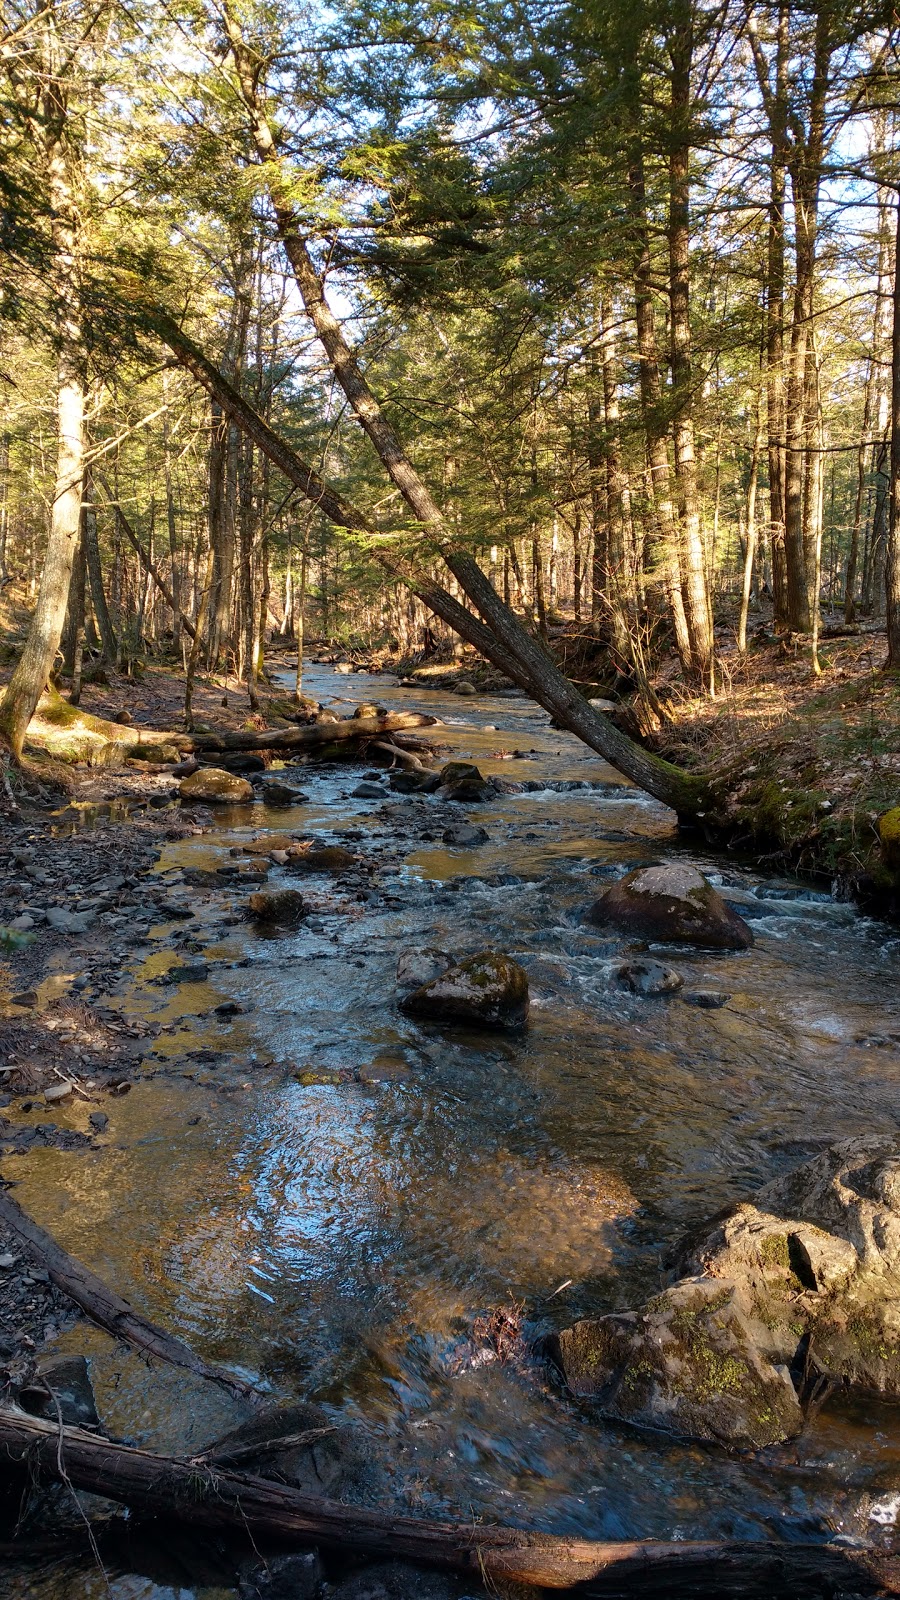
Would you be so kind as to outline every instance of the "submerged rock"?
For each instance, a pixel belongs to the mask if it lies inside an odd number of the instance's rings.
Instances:
[[[651,959],[630,961],[622,964],[616,969],[614,976],[617,982],[635,994],[647,997],[657,996],[674,992],[682,988],[684,980],[681,975],[671,968]]]
[[[604,1414],[649,1427],[747,1449],[781,1441],[801,1431],[807,1399],[825,1384],[840,1384],[858,1395],[900,1400],[900,1145],[875,1137],[834,1143],[815,1158],[759,1191],[754,1201],[731,1206],[685,1242],[676,1262],[681,1279],[635,1312],[579,1323],[555,1336],[552,1348],[572,1393],[594,1402]]]
[[[528,979],[524,969],[513,959],[498,952],[487,950],[467,958],[413,991],[401,1000],[402,1009],[413,1015],[440,1020],[467,1022],[494,1027],[520,1027],[526,1022],[529,1009]]]
[[[401,1561],[390,1561],[365,1566],[328,1588],[329,1600],[473,1600],[489,1592],[471,1578],[420,1567]]]
[[[179,796],[182,800],[207,804],[242,804],[253,800],[253,787],[247,779],[219,768],[206,767],[199,769],[182,779],[179,785]]]
[[[251,894],[248,901],[248,913],[253,920],[266,924],[282,926],[297,926],[302,921],[304,913],[304,904],[302,895],[298,890],[287,888],[263,891]]]
[[[688,943],[714,948],[741,950],[753,945],[753,935],[747,924],[722,898],[697,869],[685,863],[677,862],[636,869],[611,886],[593,904],[588,913],[588,921],[601,925],[611,924],[632,935],[656,941]]]
[[[239,1579],[239,1600],[313,1600],[321,1591],[323,1572],[321,1561],[315,1549],[267,1555],[264,1560],[250,1559],[243,1564]]]

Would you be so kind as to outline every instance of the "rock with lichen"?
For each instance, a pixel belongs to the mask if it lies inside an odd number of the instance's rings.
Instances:
[[[759,1191],[754,1200],[728,1207],[684,1243],[674,1263],[679,1280],[637,1311],[578,1323],[554,1336],[552,1351],[572,1392],[608,1415],[646,1427],[741,1448],[755,1448],[794,1436],[802,1428],[806,1402],[836,1383],[859,1395],[900,1399],[900,1149],[895,1141],[874,1137],[836,1142],[818,1156]]]
[[[611,925],[638,938],[656,941],[692,944],[709,948],[743,950],[753,945],[753,935],[748,925],[723,899],[699,871],[684,861],[636,869],[608,888],[593,904],[587,914],[590,922],[600,925]]]
[[[460,1022],[492,1027],[515,1028],[523,1026],[527,1019],[529,1008],[529,992],[527,974],[512,957],[487,949],[458,963],[406,995],[401,1000],[401,1008],[411,1015],[442,1021]]]

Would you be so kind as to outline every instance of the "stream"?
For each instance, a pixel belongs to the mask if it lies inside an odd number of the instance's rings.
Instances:
[[[515,692],[466,699],[310,665],[303,688],[344,715],[361,699],[442,717],[441,739],[487,773],[535,786],[469,807],[384,790],[384,800],[354,797],[360,765],[295,768],[308,802],[291,810],[229,809],[211,830],[165,846],[155,874],[185,898],[184,870],[214,868],[263,827],[353,846],[373,868],[365,898],[341,896],[331,880],[308,880],[314,915],[299,930],[265,938],[232,913],[233,888],[196,899],[194,919],[158,923],[106,1003],[164,1024],[133,1092],[109,1102],[110,1129],[93,1150],[36,1149],[16,1166],[18,1201],[69,1250],[207,1357],[266,1381],[274,1398],[310,1399],[364,1431],[378,1495],[425,1514],[487,1519],[593,1538],[893,1539],[900,1500],[900,1433],[891,1407],[829,1405],[792,1446],[751,1459],[597,1423],[566,1399],[542,1364],[500,1360],[471,1336],[474,1320],[499,1306],[520,1307],[527,1336],[639,1301],[659,1287],[661,1257],[686,1227],[811,1155],[833,1136],[895,1131],[900,1117],[899,933],[806,884],[770,875],[678,839],[673,818]],[[679,854],[696,863],[751,923],[757,943],[746,953],[661,952],[685,977],[682,994],[648,999],[621,992],[610,976],[624,945],[582,922],[587,904],[624,870]],[[114,1435],[166,1451],[192,1453],[246,1415],[225,1393],[140,1359],[82,1324],[57,1340],[60,1350],[87,1350],[101,1419]],[[415,1023],[396,1009],[397,955],[425,945],[462,954],[500,948],[528,968],[533,1003],[527,1031],[510,1035]],[[68,1557],[0,1572],[2,1600],[234,1600],[235,1588],[174,1544],[163,1553],[151,1543],[101,1573]],[[441,842],[450,821],[481,823],[489,841],[465,850]],[[364,1068],[370,1081],[300,1082],[327,1068]],[[168,968],[203,960],[208,977],[166,985]],[[68,1102],[57,1121],[84,1129],[89,1107]],[[686,1002],[698,990],[729,997],[718,1009]],[[231,1019],[214,1012],[227,999],[249,1008]]]

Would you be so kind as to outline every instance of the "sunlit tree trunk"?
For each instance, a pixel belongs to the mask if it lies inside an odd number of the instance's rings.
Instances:
[[[69,146],[67,90],[52,11],[44,19],[41,103],[34,125],[44,163],[53,252],[52,286],[58,349],[56,407],[57,429],[56,469],[48,539],[39,589],[26,643],[0,703],[0,739],[16,758],[21,757],[26,731],[48,680],[59,646],[66,614],[72,568],[80,533],[85,451],[86,386],[78,282],[79,221],[71,168],[73,157]]]
[[[706,561],[702,536],[693,411],[692,345],[690,321],[690,218],[691,84],[693,37],[691,0],[678,4],[678,23],[669,40],[672,65],[671,86],[669,253],[670,322],[674,457],[681,535],[682,591],[694,682],[712,691],[714,666],[712,618],[706,579]]]

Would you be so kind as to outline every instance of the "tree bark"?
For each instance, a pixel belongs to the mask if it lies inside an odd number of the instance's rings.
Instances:
[[[102,659],[111,665],[116,664],[118,647],[107,604],[103,581],[102,566],[98,538],[96,509],[94,498],[92,469],[89,464],[85,470],[84,480],[83,527],[83,542],[92,603],[102,648]]]
[[[898,192],[896,206],[896,247],[893,306],[891,390],[890,487],[887,552],[885,568],[886,617],[888,653],[886,666],[892,670],[900,669],[900,192]]]
[[[681,530],[682,590],[690,648],[692,679],[710,692],[714,691],[714,664],[712,619],[706,579],[706,561],[702,536],[693,415],[692,343],[690,321],[690,217],[691,71],[693,52],[693,26],[691,10],[693,0],[679,0],[677,22],[669,42],[672,66],[670,114],[672,147],[669,164],[670,195],[669,222],[670,315],[674,458]]]
[[[514,1583],[555,1590],[577,1589],[582,1596],[730,1595],[763,1600],[781,1592],[806,1600],[830,1591],[858,1594],[900,1594],[900,1562],[881,1552],[814,1545],[692,1541],[589,1541],[476,1522],[438,1522],[311,1496],[278,1481],[195,1460],[190,1461],[140,1450],[9,1408],[0,1409],[0,1451],[6,1460],[38,1469],[52,1479],[122,1503],[143,1515],[246,1537],[252,1544],[269,1539],[291,1546],[317,1545],[347,1553],[419,1562],[468,1574],[487,1585]]]

